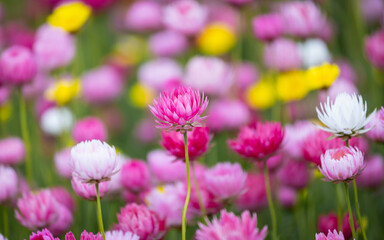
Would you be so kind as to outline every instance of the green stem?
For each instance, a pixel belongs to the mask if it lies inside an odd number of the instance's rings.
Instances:
[[[203,200],[202,199],[201,193],[198,181],[196,177],[194,165],[192,167],[192,174],[195,188],[198,200],[199,206],[201,210],[202,216],[202,221],[206,226],[206,220],[205,220],[207,215]]]
[[[182,240],[186,240],[186,218],[187,210],[189,202],[191,191],[190,173],[189,162],[188,147],[188,143],[187,132],[184,132],[184,136],[185,152],[186,171],[187,173],[187,194],[186,198],[182,215]]]
[[[352,233],[353,239],[357,240],[357,237],[355,233],[355,229],[354,224],[353,215],[352,211],[351,206],[349,195],[349,191],[348,184],[345,182],[344,181],[345,195],[346,199],[349,213],[349,220],[350,226]]]
[[[342,204],[343,198],[343,192],[340,185],[339,184],[335,184],[336,191],[337,207],[338,226],[338,229],[340,229],[342,228],[343,214],[343,202]]]
[[[276,217],[275,210],[272,199],[270,184],[269,172],[266,159],[265,161],[264,159],[264,167],[265,185],[267,193],[268,203],[271,216],[272,224],[272,238],[273,240],[277,240],[277,222]]]
[[[32,187],[33,178],[32,173],[32,161],[30,151],[31,150],[30,143],[30,139],[28,129],[27,121],[26,104],[25,100],[22,93],[21,89],[20,88],[19,94],[20,100],[19,98],[20,106],[20,121],[22,137],[25,145],[25,152],[26,166],[26,170],[27,180],[30,187]]]
[[[349,138],[347,138],[346,143],[346,147],[349,147]]]
[[[5,237],[9,237],[9,221],[8,216],[7,209],[4,205],[3,210],[3,215],[4,227],[3,232],[4,230],[4,235]]]
[[[99,229],[99,231],[101,231],[103,238],[103,240],[105,240],[104,226],[103,225],[102,214],[100,198],[99,191],[99,183],[96,183],[96,187],[97,203],[97,214]]]
[[[360,228],[362,232],[363,238],[364,240],[368,240],[367,239],[365,231],[365,227],[364,229],[363,224],[361,218],[359,203],[358,199],[358,195],[356,183],[355,179],[353,179],[354,196],[355,200],[355,205],[358,218],[358,220],[360,224]]]

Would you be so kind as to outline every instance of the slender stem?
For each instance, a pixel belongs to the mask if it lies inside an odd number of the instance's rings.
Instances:
[[[346,199],[349,213],[349,220],[350,226],[352,233],[353,239],[355,239],[357,240],[357,237],[355,233],[355,230],[353,216],[351,206],[349,195],[349,191],[348,184],[345,182],[344,181],[345,195]]]
[[[25,146],[26,171],[27,179],[27,180],[30,187],[32,186],[33,179],[32,172],[32,160],[30,150],[31,150],[30,143],[30,139],[28,129],[27,121],[26,104],[21,89],[20,89],[19,93],[20,111],[19,116],[20,114],[20,123],[22,136]]]
[[[182,215],[182,240],[186,240],[186,218],[187,210],[189,202],[191,191],[190,173],[189,164],[188,145],[187,131],[184,134],[185,153],[186,170],[187,174],[187,194],[186,198]]]
[[[349,138],[348,137],[346,141],[345,144],[346,142],[346,147],[349,147]]]
[[[202,201],[202,197],[198,181],[196,177],[194,165],[192,165],[192,174],[195,188],[197,195],[199,206],[201,210],[202,216],[202,221],[206,226],[206,221],[205,219],[207,215],[203,200]]]
[[[102,214],[100,198],[99,191],[99,183],[96,183],[96,187],[97,203],[97,214],[99,229],[101,231],[103,238],[103,240],[105,240],[104,226],[103,225]]]
[[[343,202],[342,204],[343,198],[343,191],[340,185],[339,184],[335,184],[336,193],[337,205],[337,209],[338,225],[338,229],[340,229],[342,228],[343,214]]]
[[[4,230],[4,235],[5,237],[9,237],[9,221],[8,216],[7,209],[4,205],[3,210],[3,215],[4,227],[3,232]]]
[[[365,231],[365,227],[364,229],[361,218],[359,203],[358,199],[358,195],[356,183],[355,179],[353,179],[354,196],[355,200],[355,205],[358,218],[358,220],[360,224],[360,228],[362,232],[363,238],[364,240],[368,240],[367,239]]]
[[[274,205],[273,204],[271,193],[270,183],[268,165],[267,167],[267,162],[268,161],[264,160],[264,167],[265,185],[267,193],[268,203],[271,216],[272,224],[272,238],[273,240],[277,240],[277,223]]]

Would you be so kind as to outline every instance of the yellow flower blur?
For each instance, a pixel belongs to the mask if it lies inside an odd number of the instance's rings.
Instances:
[[[47,21],[50,25],[61,28],[68,32],[76,32],[82,27],[89,17],[91,13],[91,8],[83,3],[76,1],[74,2],[66,3],[59,6],[53,10],[52,14],[48,16]]]
[[[0,106],[0,122],[4,123],[6,122],[10,119],[12,112],[12,107],[10,103],[8,102]]]
[[[153,91],[149,88],[141,84],[135,84],[130,90],[130,98],[134,106],[141,108],[147,108],[150,103],[151,105],[154,96]]]
[[[232,49],[235,44],[236,40],[235,34],[231,28],[224,24],[220,23],[214,23],[205,27],[198,37],[197,40],[197,44],[201,52],[211,55],[221,55],[227,52]]]
[[[277,77],[276,87],[277,91],[277,95],[279,99],[285,102],[300,100],[306,96],[309,91],[307,84],[306,75],[306,71],[296,70],[294,71],[293,71],[282,73]]]
[[[81,84],[79,79],[71,80],[73,81],[66,79],[61,79],[56,82],[53,86],[46,90],[45,95],[46,99],[52,101],[54,101],[60,106],[64,105],[71,101],[72,99],[80,94],[81,88]]]
[[[271,79],[261,79],[259,82],[251,86],[246,92],[246,98],[247,102],[252,108],[259,109],[266,109],[273,106],[275,104],[276,100],[276,96],[275,87]]]
[[[339,69],[337,65],[335,64],[324,63],[323,65],[310,68],[307,71],[307,84],[310,89],[310,90],[314,90],[326,88],[329,88],[339,75]]]
[[[116,44],[113,55],[113,58],[119,62],[123,65],[129,66],[130,65],[135,65],[139,63],[139,62],[143,60],[147,53],[147,45],[146,41],[142,38],[137,36],[125,36]]]

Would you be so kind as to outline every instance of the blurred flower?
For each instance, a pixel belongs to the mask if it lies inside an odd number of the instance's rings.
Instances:
[[[99,118],[90,116],[92,117],[87,117],[77,121],[72,131],[72,136],[74,140],[78,143],[89,140],[94,140],[106,141],[107,139],[107,130],[105,126],[101,120]]]
[[[226,25],[231,28],[236,33],[239,29],[240,20],[239,16],[239,11],[235,8],[232,6],[227,4],[222,1],[217,2],[213,1],[212,2],[208,1],[209,2],[205,2],[208,8],[209,14],[208,23],[222,23]]]
[[[178,181],[183,179],[186,175],[185,167],[185,163],[179,160],[175,160],[175,157],[163,150],[154,150],[149,152],[147,156],[148,165],[152,175],[154,176],[157,181],[164,183],[168,183]]]
[[[220,218],[214,217],[212,221],[207,221],[207,225],[199,223],[199,228],[196,232],[196,240],[207,240],[220,239],[222,235],[228,237],[226,238],[249,240],[262,240],[266,238],[267,232],[267,226],[264,226],[260,231],[257,227],[257,218],[256,214],[251,215],[248,211],[242,212],[241,217],[237,217],[232,213],[222,209]]]
[[[6,103],[9,99],[11,94],[11,88],[9,87],[1,86],[2,85],[1,82],[1,78],[0,80],[0,107]]]
[[[10,167],[6,166],[0,164],[0,204],[4,204],[5,202],[9,201],[14,197],[15,197],[18,191],[18,178],[16,173],[14,169]]]
[[[89,6],[92,7],[93,10],[102,10],[109,6],[115,2],[117,1],[115,0],[80,0]]]
[[[365,0],[359,2],[362,6],[362,12],[366,21],[371,23],[378,22],[382,19],[383,15],[384,5],[383,1],[379,0]]]
[[[167,28],[180,32],[187,35],[193,35],[198,33],[204,26],[208,13],[205,7],[201,5],[196,1],[192,0],[182,0],[180,1],[176,1],[172,3],[164,8],[163,17],[163,21]]]
[[[369,129],[364,129],[365,125],[367,125],[375,115],[375,111],[366,118],[367,108],[367,104],[363,100],[361,96],[354,94],[350,95],[346,93],[342,93],[337,96],[335,100],[331,102],[328,96],[326,103],[320,104],[320,109],[316,107],[317,114],[319,119],[325,126],[321,126],[317,125],[317,127],[325,131],[333,133],[336,137],[349,137],[358,135],[369,131]]]
[[[130,98],[134,106],[141,108],[145,108],[153,101],[154,95],[152,89],[142,84],[138,83],[132,86],[129,93]]]
[[[333,62],[338,65],[340,73],[339,76],[339,78],[346,80],[346,81],[355,83],[356,82],[358,77],[356,71],[351,64],[351,63],[344,59],[340,59],[342,60],[337,60]]]
[[[73,189],[76,194],[77,195],[82,198],[91,201],[96,201],[96,196],[97,198],[96,192],[96,188],[95,184],[88,183],[84,183],[82,180],[75,176],[73,176],[71,180],[71,184]],[[109,182],[101,182],[99,185],[99,195],[101,199],[108,191],[109,189]]]
[[[0,83],[8,84],[13,85],[21,85],[29,82],[36,76],[37,70],[37,65],[33,55],[31,51],[25,47],[15,45],[8,48],[3,51],[0,57]]]
[[[55,8],[51,14],[47,17],[47,21],[50,25],[61,28],[68,32],[75,32],[79,30],[84,24],[91,15],[91,8],[83,3],[78,1],[64,3]]]
[[[383,49],[384,41],[384,30],[380,30],[365,39],[365,51],[368,58],[372,64],[379,68],[384,69],[384,47]]]
[[[365,127],[367,129],[371,129],[367,132],[367,136],[371,139],[375,141],[382,142],[384,143],[384,116],[382,113],[384,112],[383,108],[382,110],[373,114],[374,115],[372,119],[368,123]],[[1,163],[1,159],[0,161]]]
[[[131,232],[115,231],[109,231],[105,232],[105,239],[108,240],[140,240],[139,236]]]
[[[222,55],[230,51],[235,45],[236,41],[236,37],[234,31],[230,27],[225,24],[221,23],[211,23],[204,28],[201,32],[197,38],[197,44],[201,52],[205,54],[212,55]]]
[[[248,173],[247,176],[244,188],[245,190],[243,194],[239,196],[235,203],[236,207],[241,210],[250,210],[254,211],[259,210],[266,206],[267,206],[267,196],[265,186],[265,182],[264,175],[260,174]]]
[[[66,178],[70,179],[72,176],[72,170],[70,160],[70,148],[66,148],[62,150],[56,153],[55,152],[54,159],[56,169],[60,176]]]
[[[82,181],[86,183],[95,183],[105,181],[109,181],[112,175],[119,171],[118,166],[118,161],[116,152],[115,148],[110,146],[106,143],[98,140],[92,140],[79,143],[71,149],[71,155],[72,175],[78,177]]]
[[[320,94],[320,100],[324,102],[327,98],[329,96],[331,100],[335,100],[337,96],[339,94],[344,92],[350,94],[358,94],[358,91],[356,87],[353,83],[353,82],[340,78],[338,78],[330,87],[327,92],[321,92],[324,94]]]
[[[228,163],[217,163],[214,167],[210,169],[205,172],[205,180],[204,182],[207,189],[217,198],[221,200],[227,200],[238,196],[242,194],[244,190],[244,187],[247,176],[246,172],[243,171],[241,167],[238,163],[234,164]]]
[[[265,66],[271,69],[279,71],[286,71],[295,69],[300,68],[301,64],[301,59],[297,45],[291,40],[283,38],[279,38],[267,44],[264,49],[264,62]]]
[[[5,44],[9,46],[16,45],[25,47],[29,49],[32,49],[34,41],[35,41],[35,35],[34,31],[33,31],[24,25],[17,21],[10,21],[9,23],[4,26],[3,36]]]
[[[255,37],[263,41],[269,41],[275,39],[279,37],[284,33],[284,29],[283,26],[284,24],[282,19],[280,15],[275,13],[269,13],[271,14],[267,14],[259,15],[253,18],[252,22],[253,30]]]
[[[48,70],[52,70],[61,67],[67,66],[71,62],[75,55],[76,45],[73,37],[68,33],[62,29],[45,24],[40,27],[37,32],[35,41],[33,47],[33,51],[36,58],[37,64],[40,69]]]
[[[41,130],[42,128],[43,132],[49,135],[57,136],[64,132],[69,130],[71,127],[73,123],[73,117],[74,119],[72,112],[67,108],[63,107],[59,108],[57,107],[53,107],[48,109],[42,114],[40,122]]]
[[[98,233],[95,235],[92,233],[90,232],[89,234],[85,229],[81,234],[80,240],[103,240],[103,238],[102,234]],[[65,235],[65,240],[76,240],[72,232],[70,232]]]
[[[64,206],[73,213],[75,210],[75,204],[74,200],[71,195],[66,188],[62,187],[53,187],[55,188],[50,188],[50,190],[53,196],[58,202]]]
[[[309,91],[307,77],[306,72],[298,70],[294,70],[296,71],[292,71],[284,73],[279,74],[277,78],[277,94],[278,98],[285,102],[301,100],[302,99],[307,95]]]
[[[152,143],[156,138],[158,134],[158,132],[155,127],[154,129],[153,127],[154,123],[153,119],[147,118],[149,119],[145,119],[138,123],[135,128],[135,138],[139,140],[140,142],[145,143]]]
[[[186,66],[185,81],[188,85],[195,89],[203,92],[207,94],[216,95],[222,95],[228,92],[229,89],[234,81],[234,73],[230,66],[223,61],[219,58],[213,57],[209,57],[195,56],[189,60]]]
[[[148,209],[147,206],[134,204],[127,204],[117,215],[118,221],[118,225],[115,227],[119,230],[125,231],[129,231],[139,236],[143,240],[154,240],[161,239],[164,233],[164,222],[160,219],[156,213]]]
[[[184,131],[189,130],[195,127],[202,125],[202,121],[207,117],[201,117],[208,105],[208,100],[206,96],[201,96],[199,92],[186,87],[178,87],[169,92],[165,92],[157,99],[153,100],[153,106],[149,106],[151,113],[157,118],[156,123],[158,123],[158,128],[172,130],[180,131]]]
[[[355,148],[339,147],[341,148],[331,149],[327,150],[324,155],[321,156],[321,166],[318,167],[320,171],[329,181],[336,182],[349,181],[357,177],[361,173],[364,168],[364,157],[362,153],[359,149]]]
[[[5,165],[12,164],[10,165],[21,163],[22,161],[25,157],[25,147],[24,143],[20,138],[16,137],[8,137],[0,140],[0,150],[1,148],[0,155],[0,164],[7,164]]]
[[[54,80],[51,76],[46,73],[39,71],[32,81],[22,86],[22,93],[26,100],[40,98],[48,87]]]
[[[124,21],[127,28],[132,30],[139,31],[148,31],[155,30],[160,28],[162,24],[161,22],[162,18],[162,10],[160,5],[155,1],[143,0],[145,1],[137,1],[132,3],[125,15]]]
[[[121,173],[121,183],[124,188],[132,192],[139,192],[144,190],[149,187],[150,183],[150,172],[148,166],[144,161],[136,160],[132,160],[128,162],[126,162],[123,166],[122,164]]]
[[[225,1],[235,5],[242,5],[250,3],[254,1],[255,0],[225,0]]]
[[[142,37],[135,35],[130,34],[119,38],[116,44],[113,54],[113,58],[120,64],[124,66],[136,65],[137,64],[143,60],[147,53],[147,45],[146,41]]]
[[[332,84],[337,78],[339,74],[339,70],[338,65],[334,64],[325,63],[320,66],[312,67],[307,70],[307,79],[308,87],[313,90],[318,89],[329,88]]]
[[[79,79],[63,78],[54,83],[53,85],[46,90],[44,94],[46,99],[50,101],[54,101],[60,106],[64,105],[68,103],[73,99],[80,94],[81,88],[81,84]]]
[[[246,92],[246,98],[248,105],[249,105],[253,108],[258,109],[266,109],[271,107],[275,104],[276,100],[276,92],[275,87],[272,81],[273,80],[268,78],[270,77],[262,77],[262,79],[248,88]]]
[[[316,240],[343,240],[345,239],[343,234],[340,230],[339,234],[335,228],[333,231],[333,232],[330,230],[328,230],[328,235],[326,235],[323,233],[317,233],[315,236]]]
[[[206,153],[209,147],[209,144],[212,137],[210,134],[208,127],[194,127],[192,130],[187,132],[188,144],[188,152],[190,161],[196,160],[199,157]],[[169,132],[162,130],[162,139],[160,144],[171,154],[177,158],[185,161],[185,151],[184,138],[183,134],[175,131]]]
[[[290,208],[294,206],[296,204],[297,200],[297,195],[298,195],[295,189],[289,187],[283,186],[279,188],[277,192],[277,198],[279,202],[282,206],[286,208]]]
[[[288,186],[298,190],[300,190],[304,188],[309,184],[310,178],[310,173],[306,163],[302,161],[298,161],[291,159],[289,161],[282,166],[279,170],[277,174],[278,179],[286,186]]]
[[[186,37],[182,34],[174,31],[166,30],[165,31],[159,32],[151,36],[149,40],[149,47],[151,51],[155,56],[160,57],[168,57],[177,56],[183,53],[188,47],[188,41]]]
[[[293,125],[289,124],[286,124],[284,128],[285,133],[283,141],[282,146],[284,152],[289,154],[290,156],[294,158],[299,159],[303,157],[302,146],[306,146],[306,144],[304,144],[304,140],[309,139],[307,136],[313,132],[316,128],[313,123],[307,120],[303,120],[305,121],[296,121]],[[318,157],[318,161],[320,164],[320,153]],[[305,149],[304,147],[303,150]]]
[[[336,214],[332,212],[326,215],[320,215],[318,219],[318,224],[317,228],[319,232],[326,233],[330,230],[338,229],[338,218]]]
[[[121,170],[119,171],[111,177],[111,179],[108,183],[108,194],[113,196],[114,195],[120,195],[121,191],[123,190],[122,183],[121,184],[122,180],[121,169],[124,164],[130,160],[129,158],[125,156],[120,154],[117,158],[118,158],[118,168]]]
[[[242,62],[240,65],[236,65],[234,70],[235,74],[236,85],[239,86],[241,90],[242,90],[250,86],[254,83],[259,79],[259,72],[258,70],[253,63],[249,62]]]
[[[325,42],[320,39],[307,39],[304,43],[298,44],[299,51],[302,61],[303,66],[307,68],[315,66],[321,65],[331,60],[331,56],[327,46]]]
[[[352,233],[349,221],[349,215],[350,214],[346,213],[343,218],[342,223],[342,232],[346,240],[347,239],[351,239],[352,237]],[[353,220],[355,229],[358,229],[358,224],[355,218],[355,216],[353,216]],[[342,238],[341,240],[343,240]]]
[[[380,187],[382,183],[384,178],[384,170],[383,157],[380,155],[372,155],[367,158],[365,162],[365,167],[361,174],[356,179],[357,184],[359,187],[374,188]]]

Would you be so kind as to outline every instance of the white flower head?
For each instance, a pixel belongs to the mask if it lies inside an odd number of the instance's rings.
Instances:
[[[367,103],[363,101],[362,96],[354,94],[349,94],[345,92],[338,94],[334,101],[331,101],[329,97],[327,98],[327,102],[320,105],[320,109],[316,108],[319,120],[326,126],[321,126],[317,125],[317,127],[325,131],[333,133],[333,135],[337,137],[348,138],[365,133],[371,129],[364,129],[365,125],[369,123],[374,115],[375,111],[366,118],[367,110]]]
[[[119,231],[115,230],[116,231],[109,231],[105,233],[106,240],[138,240],[140,239],[137,235],[133,233],[128,231],[128,232]]]

